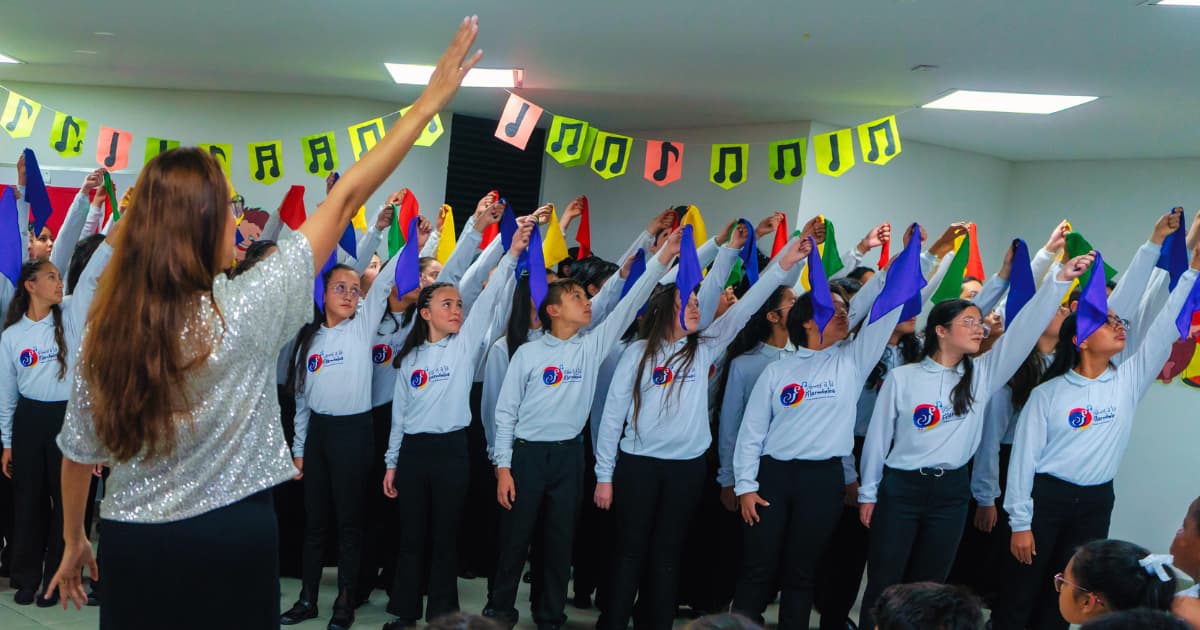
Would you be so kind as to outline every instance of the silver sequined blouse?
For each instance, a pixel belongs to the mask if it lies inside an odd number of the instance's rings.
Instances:
[[[102,518],[123,522],[156,523],[181,520],[211,511],[283,482],[296,474],[281,428],[275,378],[278,352],[312,316],[314,267],[311,248],[306,237],[295,232],[278,242],[278,251],[231,281],[221,274],[214,280],[213,299],[203,298],[199,316],[214,348],[206,366],[195,371],[191,379],[192,420],[179,416],[173,455],[147,460],[142,455],[121,463],[112,463],[96,435],[91,420],[87,387],[80,375],[75,375],[63,427],[56,441],[65,457],[83,464],[109,463],[111,470],[107,492],[101,507]],[[224,335],[221,321],[211,303],[215,302],[224,318]]]

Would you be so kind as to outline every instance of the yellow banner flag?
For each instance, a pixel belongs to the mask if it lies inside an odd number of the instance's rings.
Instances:
[[[542,247],[544,261],[546,268],[552,268],[570,256],[569,252],[556,211],[552,208],[546,235],[543,239]]]
[[[689,205],[687,211],[681,219],[679,225],[691,225],[693,228],[693,235],[697,248],[708,240],[708,236],[703,218],[698,208],[693,205]]]
[[[414,143],[417,146],[421,146],[428,147],[433,145],[444,132],[444,129],[440,118],[440,114],[435,114]],[[412,107],[411,105],[400,110],[400,117],[405,116]]]
[[[382,118],[380,117],[347,127],[355,161],[359,160],[363,154],[375,146],[379,140],[385,136],[385,129]]]
[[[0,118],[0,125],[14,138],[22,138],[30,136],[41,108],[40,103],[9,90],[9,94]]]
[[[814,136],[812,141],[817,169],[820,173],[834,177],[839,177],[850,170],[855,164],[851,129],[844,129],[833,132]]]
[[[880,165],[885,165],[894,157],[900,154],[902,150],[900,138],[896,124],[895,116],[893,115],[881,119],[859,125],[857,131],[861,153],[865,162]]]
[[[87,122],[83,120],[62,112],[56,112],[50,138],[50,146],[63,157],[76,157],[80,155],[83,142],[86,136]]]
[[[443,204],[440,211],[445,213],[442,230],[440,236],[436,253],[436,258],[444,265],[449,259],[457,245],[456,230],[452,208],[449,204]]]

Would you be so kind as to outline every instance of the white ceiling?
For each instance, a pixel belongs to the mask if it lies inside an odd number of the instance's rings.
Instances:
[[[706,0],[506,1],[294,0],[157,0],[55,1],[18,0],[0,22],[0,51],[28,63],[0,68],[0,79],[71,84],[348,95],[404,103],[415,97],[419,88],[394,85],[382,62],[433,63],[463,15],[478,12],[486,67],[525,67],[528,76],[522,93],[547,109],[588,119],[604,128],[635,130],[810,120],[846,126],[906,109],[953,88],[1099,95],[1103,99],[1056,115],[1038,116],[916,110],[898,118],[903,137],[1015,160],[1200,157],[1200,127],[1194,114],[1200,100],[1200,9],[1143,6],[1136,0],[751,0],[716,2]],[[496,117],[505,97],[501,90],[465,89],[451,106],[456,111]],[[933,72],[910,72],[916,64],[938,65]]]

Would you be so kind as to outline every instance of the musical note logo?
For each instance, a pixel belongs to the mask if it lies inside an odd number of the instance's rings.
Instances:
[[[5,127],[9,133],[14,133],[21,125],[21,120],[22,116],[32,116],[34,111],[31,103],[23,98],[18,101],[12,118],[6,123]]]
[[[770,149],[771,153],[771,178],[775,181],[781,183],[791,183],[802,176],[804,172],[804,138],[780,141],[771,143]],[[788,166],[790,156],[790,166]]]
[[[680,151],[675,145],[670,142],[663,142],[661,146],[661,155],[659,167],[653,174],[653,180],[661,182],[667,178],[669,163],[672,155],[676,161],[681,159]]]
[[[607,179],[624,174],[628,160],[628,150],[632,143],[632,138],[604,132],[596,137],[599,142],[596,146],[593,157],[592,170],[602,177]]]
[[[117,159],[117,152],[120,139],[120,134],[114,131],[110,136],[110,144],[109,149],[103,160],[104,167],[111,169],[115,166]]]
[[[515,138],[520,130],[521,125],[529,109],[529,103],[522,103],[516,119],[510,122],[505,125],[505,134],[511,138]]]
[[[895,116],[889,117],[863,124],[858,127],[858,134],[865,161],[879,165],[884,165],[901,152],[900,140],[896,127]],[[880,144],[880,136],[882,136],[882,148]]]
[[[560,125],[558,138],[550,144],[552,152],[559,152],[563,150],[564,140],[568,131],[574,132],[572,139],[567,145],[566,154],[569,156],[578,154],[581,138],[585,132],[586,123],[580,122],[564,123]]]
[[[728,189],[744,183],[746,177],[745,170],[745,162],[748,151],[748,145],[714,145],[714,149],[711,181],[724,189]]]

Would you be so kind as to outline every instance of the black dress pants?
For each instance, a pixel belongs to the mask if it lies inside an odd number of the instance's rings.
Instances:
[[[62,427],[67,401],[43,402],[20,397],[13,415],[13,448],[14,546],[12,557],[12,581],[24,589],[36,589],[47,586],[59,567],[63,551],[63,515],[61,499],[61,477],[62,455],[55,440]]]

